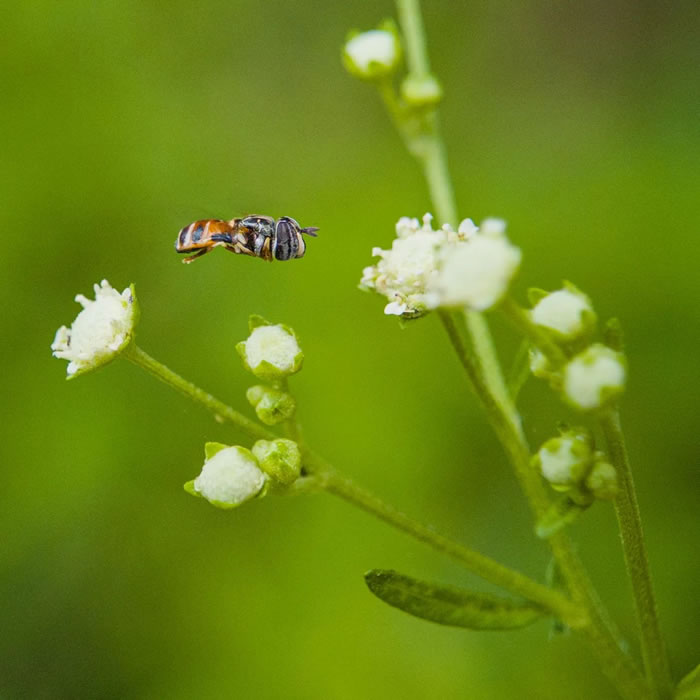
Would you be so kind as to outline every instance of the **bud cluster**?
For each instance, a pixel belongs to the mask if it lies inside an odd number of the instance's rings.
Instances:
[[[285,439],[276,439],[271,441],[260,440],[253,445],[252,450],[239,446],[231,446],[210,442],[205,444],[205,461],[199,476],[184,485],[185,490],[192,495],[203,498],[216,507],[223,509],[232,509],[252,499],[263,497],[271,487],[281,487],[290,485],[299,477],[301,470],[301,453],[295,442]]]
[[[292,395],[286,390],[288,377],[301,370],[303,362],[303,355],[294,330],[283,324],[271,324],[260,316],[254,315],[249,318],[249,337],[235,346],[246,368],[257,377],[267,383],[251,386],[245,395],[261,421],[267,425],[274,425],[288,421],[295,415],[296,403]]]
[[[617,492],[617,476],[615,468],[609,463],[604,453],[596,450],[593,437],[587,429],[580,428],[564,428],[558,437],[547,440],[534,456],[532,462],[553,489],[566,494],[572,501],[580,506],[589,506],[595,499],[608,500],[614,498]]]
[[[564,282],[562,288],[550,293],[539,290],[530,290],[531,308],[528,313],[531,322],[553,343],[560,348],[566,360],[559,366],[555,366],[540,348],[533,348],[530,352],[530,369],[535,376],[548,380],[568,404],[579,411],[595,411],[609,406],[624,390],[626,378],[626,360],[622,353],[601,343],[592,343],[597,327],[597,318],[589,298],[569,282]]]
[[[185,490],[194,495],[204,498],[217,507],[231,509],[251,499],[264,496],[270,488],[283,489],[296,481],[301,473],[302,457],[298,445],[292,440],[280,438],[271,440],[258,440],[250,450],[239,446],[230,447],[216,443],[207,443],[205,450],[206,459],[199,477],[185,484]],[[286,389],[287,378],[301,369],[303,362],[303,354],[294,331],[283,324],[272,324],[256,314],[249,319],[249,336],[235,347],[246,369],[267,383],[251,386],[245,395],[261,421],[268,425],[275,425],[292,419],[296,409],[295,400]]]

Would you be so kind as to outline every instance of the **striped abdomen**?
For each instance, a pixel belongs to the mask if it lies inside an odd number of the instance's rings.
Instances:
[[[175,249],[180,253],[185,253],[218,245],[233,244],[233,233],[231,225],[227,221],[210,219],[196,221],[181,230],[175,243]]]

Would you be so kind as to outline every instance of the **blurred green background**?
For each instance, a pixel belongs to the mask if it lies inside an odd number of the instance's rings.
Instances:
[[[435,317],[401,328],[382,314],[382,301],[355,288],[373,246],[389,246],[397,217],[431,209],[419,170],[404,151],[372,90],[343,73],[338,54],[348,28],[370,28],[394,11],[391,3],[94,0],[26,1],[2,4],[0,214],[5,241],[1,270],[3,403],[0,587],[0,698],[614,698],[584,643],[572,635],[549,640],[546,622],[515,633],[473,633],[420,622],[383,605],[367,592],[361,575],[371,567],[395,568],[423,578],[487,588],[450,561],[330,496],[264,500],[227,513],[185,495],[181,485],[200,471],[205,440],[245,440],[126,361],[67,384],[64,364],[49,356],[54,332],[80,309],[71,299],[105,277],[119,290],[134,282],[143,308],[138,344],[174,369],[247,413],[244,391],[251,383],[233,350],[253,312],[293,325],[303,341],[307,364],[293,382],[308,442],[349,475],[415,516],[538,579],[549,561],[502,453],[480,414]],[[446,91],[442,118],[461,214],[478,220],[490,214],[508,219],[511,238],[525,251],[517,294],[532,286],[554,288],[567,277],[591,295],[600,314],[623,319],[632,373],[624,413],[663,623],[677,678],[699,662],[698,476],[700,249],[698,81],[700,8],[695,0],[664,3],[621,0],[569,3],[441,0],[424,4],[432,61]],[[289,215],[322,229],[303,260],[271,265],[218,252],[185,267],[171,248],[178,229],[199,217],[229,217],[248,212]],[[635,629],[612,508],[599,504],[571,528],[595,581],[629,638]],[[521,399],[532,444],[545,440],[565,413],[545,386],[529,382]],[[509,328],[494,317],[494,331],[507,361],[517,344]]]

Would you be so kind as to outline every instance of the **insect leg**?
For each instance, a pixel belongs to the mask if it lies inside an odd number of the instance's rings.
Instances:
[[[185,263],[190,263],[197,258],[202,256],[211,251],[211,247],[207,247],[201,249],[194,254],[183,259],[182,262]]]

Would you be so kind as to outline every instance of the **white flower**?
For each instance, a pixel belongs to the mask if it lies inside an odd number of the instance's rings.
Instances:
[[[506,293],[511,281],[519,267],[521,256],[519,248],[513,246],[503,234],[500,224],[495,226],[493,219],[489,221],[485,234],[480,228],[478,233],[458,242],[445,246],[442,251],[442,263],[438,273],[432,282],[430,300],[431,306],[466,307],[478,311],[486,310],[499,301]]]
[[[372,250],[372,254],[381,258],[376,265],[365,267],[359,287],[366,290],[373,290],[386,297],[389,301],[384,310],[386,315],[397,315],[406,318],[415,318],[427,312],[426,288],[436,273],[440,248],[450,239],[457,240],[457,235],[448,225],[436,231],[432,227],[432,215],[425,214],[422,226],[417,219],[403,217],[396,223],[396,236],[389,251],[376,247]]]
[[[503,219],[492,217],[490,217],[483,220],[478,230],[482,235],[489,235],[500,236],[505,234],[506,227],[506,223]]]
[[[401,51],[398,37],[394,32],[381,29],[376,29],[355,35],[346,42],[343,53],[346,66],[350,72],[361,78],[370,79],[387,75],[393,73],[397,67],[400,59]]]
[[[126,288],[121,294],[110,286],[106,279],[99,285],[94,285],[95,301],[78,294],[74,299],[84,307],[78,315],[70,328],[63,326],[58,330],[51,348],[55,357],[68,360],[67,374],[70,378],[99,367],[115,358],[132,341],[135,325],[138,318],[138,310],[133,287]]]
[[[532,321],[538,325],[557,332],[565,340],[572,340],[585,335],[594,329],[595,323],[595,315],[589,298],[572,286],[569,286],[546,295],[535,305],[531,312]]]
[[[475,235],[479,231],[479,227],[476,226],[471,218],[467,218],[462,221],[459,225],[458,229],[458,233],[462,239],[467,239]]]
[[[478,229],[471,219],[462,220],[456,233],[448,223],[438,230],[432,228],[432,215],[424,214],[422,226],[416,218],[401,217],[396,225],[396,237],[389,251],[374,247],[372,254],[381,258],[376,265],[364,268],[360,289],[377,291],[389,300],[384,310],[385,314],[413,318],[420,317],[436,306],[466,306],[478,310],[487,309],[503,296],[520,263],[520,250],[510,244],[503,233],[505,224],[501,219],[486,219]]]
[[[288,376],[300,370],[303,362],[303,354],[293,330],[282,324],[272,325],[257,317],[251,317],[251,331],[247,340],[238,343],[236,348],[248,369],[257,376],[264,379],[273,380]]]
[[[625,359],[623,355],[601,344],[594,344],[573,358],[565,367],[563,371],[563,389],[564,397],[574,406],[583,410],[592,410],[602,406],[624,391],[626,375]]]
[[[536,461],[545,479],[555,488],[559,490],[565,490],[575,485],[583,479],[590,469],[593,459],[593,454],[590,441],[583,435],[572,433],[566,433],[560,437],[551,439],[544,443],[536,455]]]
[[[260,494],[266,482],[267,478],[250,451],[238,446],[230,447],[220,446],[218,450],[206,460],[198,477],[184,486],[187,490],[201,496],[213,504],[223,508],[232,508]]]

